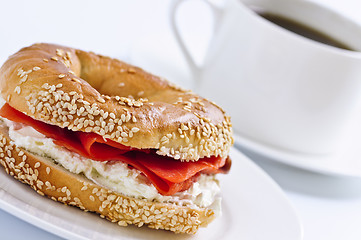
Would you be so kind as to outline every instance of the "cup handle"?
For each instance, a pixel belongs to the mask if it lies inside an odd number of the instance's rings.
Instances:
[[[181,35],[177,26],[175,16],[179,6],[187,0],[173,0],[170,9],[170,18],[171,28],[178,44],[183,54],[190,69],[193,78],[194,84],[195,89],[197,90],[200,83],[200,75],[202,71],[203,66],[201,66],[196,63],[189,50],[186,46],[184,40]],[[213,38],[218,30],[221,21],[220,20],[223,14],[223,9],[216,5],[211,2],[211,0],[203,0],[210,8],[212,11],[212,15],[214,19],[213,31],[211,39]]]

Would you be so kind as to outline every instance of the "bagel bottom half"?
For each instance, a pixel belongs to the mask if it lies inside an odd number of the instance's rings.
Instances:
[[[94,183],[81,175],[72,173],[57,164],[50,159],[30,152],[22,148],[15,145],[14,141],[10,138],[8,126],[0,119],[0,162],[4,167],[6,172],[22,182],[27,184],[38,193],[46,196],[54,200],[70,205],[76,206],[85,211],[96,212],[102,217],[123,226],[130,224],[134,224],[138,226],[146,225],[151,228],[169,230],[178,233],[195,233],[200,226],[206,226],[215,218],[215,214],[213,210],[208,208],[196,208],[168,203],[163,203],[128,197],[115,192]]]

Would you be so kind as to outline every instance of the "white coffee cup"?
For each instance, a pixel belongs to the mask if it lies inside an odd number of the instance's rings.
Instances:
[[[348,123],[358,109],[361,96],[361,51],[361,27],[355,23],[323,6],[304,0],[226,0],[224,6],[217,6],[205,0],[213,11],[216,25],[214,34],[202,66],[196,64],[184,43],[175,22],[175,13],[182,0],[176,0],[172,7],[171,20],[175,35],[195,78],[195,91],[213,100],[226,109],[231,116],[235,133],[246,139],[257,144],[279,150],[310,154],[327,154],[336,149]],[[285,16],[313,27],[343,42],[357,51],[349,51],[326,45],[295,34],[264,19],[249,8],[256,7],[269,12]]]

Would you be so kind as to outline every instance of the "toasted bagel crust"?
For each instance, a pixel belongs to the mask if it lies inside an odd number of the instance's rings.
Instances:
[[[165,203],[159,203],[127,197],[97,185],[82,176],[74,174],[55,164],[49,159],[36,155],[16,146],[9,137],[7,127],[0,125],[0,162],[4,167],[6,172],[18,180],[31,186],[31,188],[41,195],[45,195],[54,200],[70,205],[76,206],[85,211],[90,211],[98,213],[102,217],[123,226],[130,224],[134,224],[138,226],[146,225],[151,228],[169,230],[178,233],[195,233],[200,226],[205,226],[214,219],[214,214],[213,210],[207,208],[197,209]]]
[[[14,108],[35,119],[64,128],[66,127],[74,131],[93,132],[99,134],[105,138],[136,148],[148,148],[157,149],[158,154],[167,156],[184,161],[196,161],[200,158],[214,156],[226,157],[233,142],[230,119],[226,116],[221,108],[189,91],[183,90],[174,86],[165,80],[148,73],[141,69],[117,60],[87,52],[57,45],[47,44],[35,44],[21,50],[10,57],[0,69],[0,88],[3,98]]]

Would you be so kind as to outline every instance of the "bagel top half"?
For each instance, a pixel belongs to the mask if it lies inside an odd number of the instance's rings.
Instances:
[[[163,79],[146,72],[139,68],[120,61],[92,53],[53,44],[35,44],[20,50],[9,58],[0,69],[0,90],[3,98],[14,108],[37,120],[75,131],[92,132],[127,146],[142,149],[156,149],[158,154],[167,156],[184,161],[196,161],[200,158],[214,156],[226,157],[233,142],[230,119],[219,106],[189,91],[186,91],[175,86]]]

